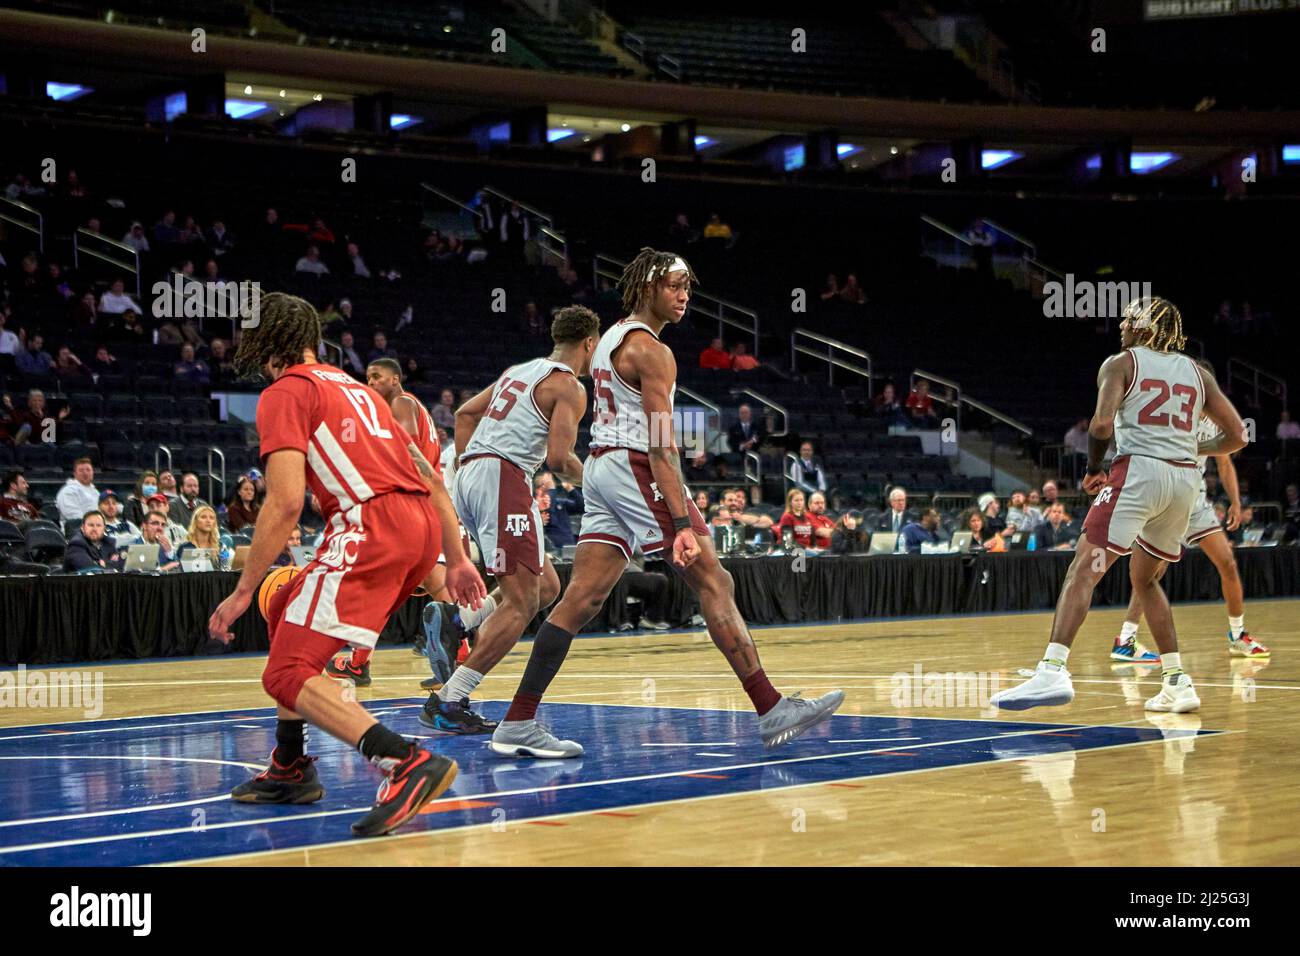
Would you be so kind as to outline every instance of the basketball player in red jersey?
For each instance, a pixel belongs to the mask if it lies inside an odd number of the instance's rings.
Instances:
[[[1088,612],[1096,585],[1119,556],[1131,553],[1130,578],[1159,650],[1163,673],[1161,691],[1145,703],[1145,710],[1161,713],[1190,713],[1201,705],[1189,676],[1182,670],[1172,612],[1159,580],[1165,562],[1178,561],[1201,483],[1197,456],[1232,454],[1246,445],[1243,421],[1211,376],[1180,351],[1185,343],[1179,310],[1163,298],[1142,298],[1127,305],[1120,326],[1123,351],[1107,359],[1099,370],[1097,407],[1089,429],[1089,460],[1083,488],[1095,496],[1059,597],[1046,654],[1029,681],[994,695],[990,703],[1011,710],[1068,704],[1075,696],[1066,664],[1071,645]],[[1203,414],[1220,430],[1212,440],[1198,440],[1197,425]],[[1114,435],[1117,454],[1108,471],[1101,462]]]
[[[532,476],[543,466],[576,485],[582,485],[583,465],[573,452],[588,396],[578,377],[588,374],[599,334],[599,316],[580,305],[558,310],[551,324],[552,354],[507,368],[497,381],[457,409],[455,442],[459,461],[454,484],[455,508],[496,578],[495,607],[479,627],[477,639],[469,656],[430,697],[419,717],[422,724],[443,733],[468,734],[492,732],[498,725],[470,711],[469,697],[487,673],[512,649],[539,610],[550,606],[561,589],[557,573],[545,553],[541,514],[532,493]],[[441,643],[440,633],[430,633],[430,647]]]
[[[671,418],[677,366],[672,352],[659,338],[663,330],[683,318],[695,278],[686,262],[673,254],[642,248],[620,278],[624,306],[630,314],[603,333],[591,363],[595,393],[590,455],[583,468],[586,507],[569,588],[537,633],[520,687],[505,717],[494,732],[491,748],[502,755],[528,757],[576,757],[584,752],[580,743],[558,739],[535,720],[537,706],[565,657],[576,632],[598,612],[637,548],[647,555],[667,551],[675,568],[699,597],[711,638],[727,659],[759,714],[758,728],[766,747],[786,742],[831,715],[843,700],[842,690],[811,700],[779,695],[765,675],[747,626],[735,604],[733,580],[717,559],[707,527],[683,481]]]
[[[323,543],[309,565],[272,599],[267,619],[271,646],[262,684],[278,706],[276,741],[269,768],[231,793],[240,802],[311,803],[324,795],[310,756],[304,754],[304,721],[309,721],[361,752],[386,774],[372,809],[351,826],[355,835],[370,836],[391,832],[452,785],[456,763],[425,750],[382,725],[351,697],[351,689],[321,674],[326,663],[345,645],[372,647],[391,613],[429,573],[441,547],[449,552],[447,587],[455,597],[474,603],[482,599],[484,584],[459,547],[453,510],[430,465],[376,394],[338,369],[317,362],[304,349],[314,349],[320,338],[320,319],[308,302],[279,292],[263,297],[258,324],[244,331],[235,359],[239,369],[261,371],[273,382],[261,394],[256,417],[268,492],[237,589],[212,614],[208,628],[215,639],[230,640],[232,623],[244,613],[298,516],[307,486],[318,499],[328,524]]]
[[[421,453],[432,466],[439,482],[443,481],[440,446],[431,415],[417,399],[403,389],[401,368],[398,362],[389,358],[380,358],[366,366],[367,384],[385,400],[397,421],[412,439]],[[369,663],[373,652],[371,648],[354,648],[350,654],[333,658],[325,670],[329,676],[351,680],[358,687],[370,685]],[[438,600],[446,600],[448,596],[445,589],[445,554],[440,554],[437,562],[420,589]]]

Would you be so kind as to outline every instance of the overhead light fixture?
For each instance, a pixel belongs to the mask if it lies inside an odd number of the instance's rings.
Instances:
[[[620,128],[622,132],[626,133],[630,131],[630,124],[626,123],[623,123]]]
[[[401,129],[420,124],[423,119],[406,114],[390,114],[390,129]]]
[[[1289,164],[1293,164],[1300,163],[1300,144],[1285,144],[1282,148],[1282,162]]]
[[[981,161],[982,168],[987,170],[996,169],[1022,158],[1024,154],[1011,150],[982,150]]]
[[[583,142],[588,144],[591,140],[591,136],[589,135],[584,135],[583,138]]]
[[[46,95],[57,101],[70,101],[93,92],[92,88],[78,84],[70,83],[46,82]]]
[[[842,159],[861,151],[861,147],[851,144],[845,143],[841,143],[837,145],[837,157]]]
[[[694,138],[694,145],[697,150],[705,149],[717,144],[719,141],[706,135],[696,135]]]
[[[897,146],[891,146],[889,150],[890,155],[898,155],[899,150]]]
[[[323,94],[319,93],[313,94],[313,99],[315,102],[319,102],[323,101]]]
[[[1135,152],[1130,152],[1130,171],[1135,174],[1142,175],[1158,170],[1178,160],[1179,156],[1171,152]]]
[[[280,89],[279,92],[279,96],[283,99],[286,95],[286,90],[284,89]]]
[[[243,91],[245,95],[251,95],[253,92],[253,87],[250,85],[246,85]]]

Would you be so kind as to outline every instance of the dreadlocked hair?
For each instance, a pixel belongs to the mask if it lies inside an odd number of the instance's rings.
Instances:
[[[262,297],[256,324],[242,330],[242,336],[234,360],[235,367],[245,373],[260,371],[266,363],[277,360],[287,367],[303,362],[304,349],[315,352],[321,337],[320,320],[314,307],[303,299],[277,291]]]
[[[1187,337],[1183,334],[1181,315],[1178,309],[1169,301],[1159,297],[1144,297],[1133,301],[1124,311],[1124,317],[1144,322],[1150,334],[1148,340],[1144,344],[1149,348],[1160,352],[1181,351],[1185,346]]]
[[[676,253],[657,251],[649,247],[643,247],[625,268],[618,282],[624,308],[629,313],[635,313],[642,310],[648,303],[651,292],[646,288],[647,284],[653,285],[663,278],[678,257]],[[687,264],[687,276],[693,287],[698,279]]]

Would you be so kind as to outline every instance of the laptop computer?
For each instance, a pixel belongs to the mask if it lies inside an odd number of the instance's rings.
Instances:
[[[575,559],[577,549],[576,545],[563,545],[561,548],[561,562],[570,563]]]
[[[952,535],[950,543],[950,551],[963,554],[968,554],[972,545],[973,539],[973,532],[957,532]]]
[[[291,553],[294,565],[299,566],[305,566],[312,560],[316,552],[315,546],[301,545],[291,549]]]
[[[212,571],[218,567],[217,553],[214,549],[202,548],[197,548],[186,551],[184,558],[181,562],[181,569],[185,572],[201,572]]]
[[[1022,550],[1027,550],[1029,541],[1033,535],[1029,532],[1015,532],[1007,542],[1007,547],[1009,551]]]
[[[870,537],[868,554],[889,554],[895,551],[899,535],[891,532],[877,532]]]
[[[133,544],[128,547],[123,569],[123,571],[144,573],[156,571],[158,567],[159,546],[155,544]]]

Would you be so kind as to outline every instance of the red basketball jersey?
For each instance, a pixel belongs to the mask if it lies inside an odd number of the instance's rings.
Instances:
[[[394,419],[388,406],[377,393],[338,369],[322,364],[295,364],[261,394],[256,415],[262,459],[281,449],[293,449],[305,453],[308,488],[318,497],[324,516],[328,519],[374,497],[393,492],[428,494],[406,447],[411,439]]]
[[[409,398],[416,405],[417,434],[413,436],[418,449],[425,457],[438,475],[442,477],[441,450],[434,421],[422,402],[409,392],[402,392],[403,396]]]

